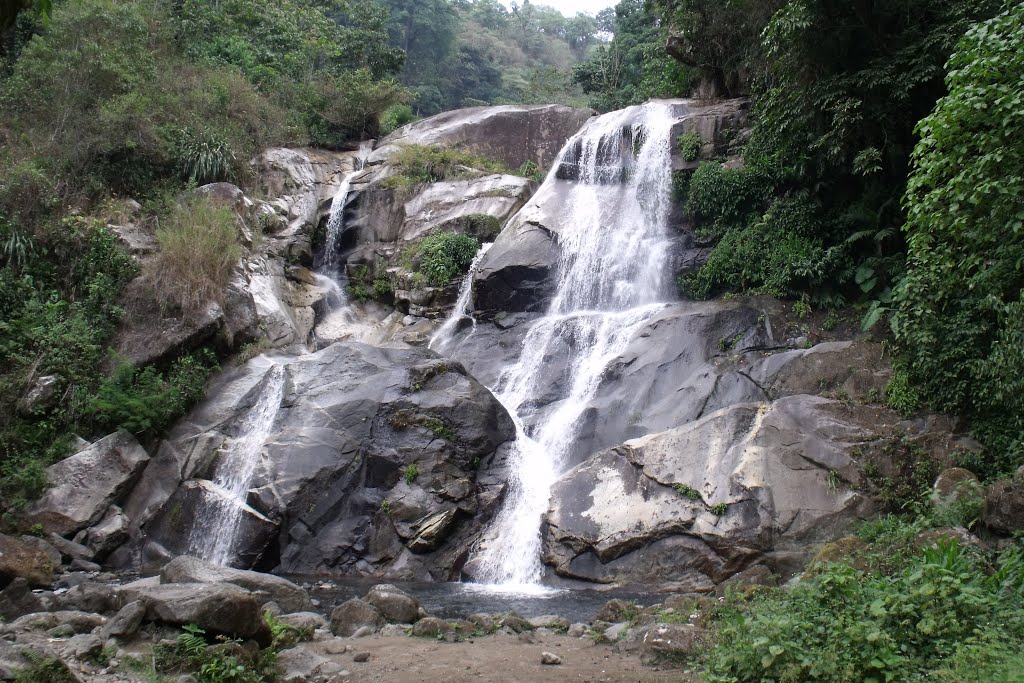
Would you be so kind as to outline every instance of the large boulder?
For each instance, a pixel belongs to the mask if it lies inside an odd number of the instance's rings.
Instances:
[[[126,606],[130,603],[140,601],[146,606],[146,620],[175,626],[196,625],[211,635],[224,635],[245,639],[268,640],[269,629],[263,619],[258,601],[251,593],[235,585],[226,583],[181,583],[160,585],[127,585],[117,590],[121,603]]]
[[[336,636],[349,637],[364,627],[368,627],[374,631],[378,630],[386,624],[385,618],[375,606],[357,598],[352,598],[333,610],[330,621],[331,632]]]
[[[131,434],[122,431],[103,438],[85,449],[47,468],[47,479],[51,486],[45,495],[28,509],[26,517],[30,523],[40,523],[47,529],[62,535],[73,534],[101,520],[111,506],[124,496],[150,460],[148,453]]]
[[[263,573],[217,566],[189,556],[179,556],[162,568],[160,576],[162,584],[191,583],[229,583],[239,586],[256,594],[261,599],[272,600],[288,613],[312,610],[312,604],[308,595],[301,587],[281,577]]]
[[[501,161],[510,168],[517,169],[530,160],[542,168],[550,167],[567,139],[577,132],[589,118],[595,115],[594,110],[572,108],[559,105],[510,105],[503,106],[467,108],[443,113],[402,127],[383,140],[369,158],[368,163],[372,164],[384,160],[393,153],[395,146],[405,144],[467,148],[486,157]]]
[[[296,573],[327,571],[384,577],[393,567],[407,576],[455,578],[475,535],[488,517],[505,481],[482,476],[492,456],[515,435],[513,421],[494,397],[456,362],[442,360],[429,350],[382,349],[354,343],[337,343],[315,354],[269,359],[263,356],[225,375],[212,385],[208,399],[174,429],[124,507],[134,523],[135,549],[152,548],[157,554],[146,559],[167,561],[159,553],[161,547],[172,555],[189,553],[192,520],[205,514],[202,500],[193,491],[218,489],[204,480],[215,467],[216,456],[244,422],[263,391],[266,377],[276,364],[282,365],[286,384],[279,402],[272,406],[273,436],[261,446],[246,502],[247,518],[258,515],[281,530],[270,534],[240,534],[239,556],[265,563],[278,560],[281,571]],[[133,557],[123,553],[120,559],[129,564]]]
[[[733,405],[687,425],[627,442],[624,446],[599,453],[561,478],[553,489],[544,538],[545,560],[561,575],[595,581],[675,583],[687,588],[712,586],[776,549],[803,549],[838,536],[872,510],[868,500],[854,488],[861,476],[851,453],[858,443],[873,439],[884,409],[867,406],[852,406],[820,397],[797,395],[770,403]]]
[[[417,600],[391,584],[382,584],[372,587],[363,600],[378,609],[385,619],[392,623],[412,623],[418,620],[421,607]]]

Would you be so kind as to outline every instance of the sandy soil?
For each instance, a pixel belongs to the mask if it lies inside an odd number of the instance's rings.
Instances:
[[[691,680],[683,671],[645,667],[636,656],[617,654],[610,646],[594,644],[591,640],[558,635],[537,637],[535,643],[526,642],[514,636],[496,635],[454,643],[406,637],[373,637],[352,642],[347,653],[331,656],[334,660],[344,665],[351,675],[341,679],[355,683],[539,683],[556,682],[674,683]],[[546,651],[557,655],[563,660],[560,666],[541,665],[541,654]],[[369,653],[370,659],[364,663],[353,662],[355,653]]]

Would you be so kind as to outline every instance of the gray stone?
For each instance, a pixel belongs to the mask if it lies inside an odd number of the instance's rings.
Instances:
[[[295,612],[297,613],[283,614],[277,617],[278,621],[286,625],[300,630],[312,633],[318,629],[324,629],[328,628],[328,621],[320,614],[313,612]]]
[[[566,631],[570,625],[567,619],[556,615],[546,615],[538,617],[532,618],[528,620],[532,627],[539,629],[544,628],[556,631]]]
[[[575,623],[571,625],[567,631],[567,636],[574,638],[580,638],[586,635],[588,628],[586,624],[580,623]]]
[[[607,602],[596,615],[595,620],[615,623],[625,621],[635,616],[638,610],[636,605],[620,599],[612,599]]]
[[[267,595],[286,613],[309,611],[312,607],[308,594],[299,586],[281,577],[263,573],[217,566],[193,557],[181,556],[173,560],[162,569],[160,574],[161,582],[166,584],[183,583],[229,583],[239,586],[259,595]]]
[[[976,475],[964,468],[950,468],[941,472],[934,483],[931,499],[936,506],[948,506],[969,498],[982,502],[984,496],[983,488]]]
[[[603,634],[606,639],[613,642],[617,641],[627,633],[631,627],[630,623],[623,622],[616,623],[604,630]]]
[[[119,610],[119,599],[114,588],[103,584],[86,581],[72,587],[65,593],[59,597],[61,604],[67,609],[103,614]]]
[[[426,617],[416,622],[411,631],[411,636],[430,638],[445,634],[452,630],[450,624],[445,620],[434,617]]]
[[[356,343],[336,343],[315,354],[284,358],[287,395],[276,415],[274,436],[263,448],[244,515],[237,566],[250,566],[276,541],[280,554],[279,571],[293,573],[331,572],[430,580],[456,580],[460,563],[489,517],[471,513],[499,495],[506,482],[496,477],[465,488],[455,484],[476,479],[478,467],[514,437],[514,424],[500,403],[457,362],[441,360],[432,351],[376,348]],[[200,478],[258,395],[271,365],[263,356],[215,380],[205,401],[172,432],[123,508],[133,522],[136,547],[149,543],[145,559],[164,562],[176,554],[187,554],[194,521],[205,499],[217,492]],[[414,482],[405,482],[402,471],[413,461],[421,472]],[[455,490],[466,496],[460,501],[449,500]],[[410,556],[409,545],[415,545],[420,555]],[[381,509],[385,497],[390,508],[386,514]]]
[[[371,628],[375,631],[385,625],[386,621],[378,609],[364,601],[357,598],[352,598],[338,607],[332,612],[330,622],[331,631],[335,636],[349,637],[356,633],[359,629],[365,626]]]
[[[510,105],[502,106],[467,108],[443,113],[402,127],[383,140],[367,160],[370,165],[386,160],[402,144],[467,148],[483,156],[501,161],[510,168],[518,168],[528,161],[532,161],[542,168],[550,167],[567,139],[575,134],[595,112],[588,109],[576,109],[558,105]]]
[[[71,610],[58,611],[30,614],[21,617],[6,625],[0,625],[0,635],[9,635],[42,631],[46,631],[59,627],[64,627],[72,634],[88,633],[104,623],[105,619],[100,615]]]
[[[123,431],[105,437],[83,450],[47,468],[47,478],[52,488],[26,511],[26,520],[31,523],[40,523],[48,530],[61,535],[70,535],[99,521],[112,505],[126,493],[149,462],[149,456],[132,435]]]
[[[353,661],[357,663],[364,663],[370,660],[370,653],[363,651],[357,653],[353,655]]]
[[[391,584],[383,584],[372,587],[363,599],[378,609],[384,618],[390,622],[404,623],[409,624],[417,621],[420,605],[418,601]]]
[[[752,589],[759,586],[773,586],[778,584],[778,577],[767,567],[763,565],[755,565],[732,576],[717,586],[716,591],[716,596],[723,597],[732,592],[748,592]]]
[[[695,656],[705,649],[711,641],[709,634],[702,629],[691,624],[651,624],[633,629],[616,645],[616,649],[621,652],[639,655],[643,663],[650,665],[667,661],[678,663]]]
[[[146,606],[146,620],[178,626],[195,624],[212,635],[220,634],[246,639],[269,640],[269,630],[259,612],[259,605],[251,593],[233,584],[221,583],[170,584],[150,586],[127,585],[117,590],[124,604],[135,601],[142,601]]]
[[[995,532],[1010,535],[1024,529],[1024,476],[1020,476],[1013,481],[1001,480],[990,485],[987,490],[986,497],[985,511],[982,520],[987,527]]]
[[[499,627],[507,628],[516,633],[521,633],[527,631],[532,631],[534,627],[530,622],[515,612],[510,612],[500,616],[497,622]]]
[[[102,520],[94,526],[86,529],[84,538],[85,544],[92,551],[96,560],[103,560],[114,550],[128,539],[129,520],[118,506],[112,504]]]
[[[118,611],[102,628],[99,635],[104,641],[110,638],[130,638],[136,634],[142,624],[147,611],[146,605],[140,601],[135,601],[127,604]]]
[[[553,666],[562,664],[562,659],[557,655],[553,653],[547,652],[543,652],[541,656],[541,664],[546,665]]]
[[[9,622],[25,615],[45,611],[43,603],[32,591],[31,584],[24,578],[18,577],[0,592],[0,619]]]
[[[544,545],[545,559],[561,575],[597,581],[649,581],[674,585],[681,592],[706,592],[736,571],[733,563],[752,560],[779,545],[812,544],[835,538],[870,511],[869,502],[858,492],[834,481],[858,482],[859,471],[850,454],[856,444],[875,435],[881,409],[865,406],[851,407],[819,397],[797,395],[766,404],[741,404],[726,408],[688,425],[628,442],[623,447],[600,453],[562,477],[553,490]],[[717,514],[710,508],[720,503],[727,506],[725,514]],[[679,486],[695,492],[692,497],[680,493]]]
[[[81,661],[86,661],[94,658],[103,650],[103,640],[92,634],[81,634],[73,637],[63,645],[64,652]]]
[[[494,631],[496,627],[495,620],[489,615],[482,613],[477,613],[469,616],[467,620],[473,624],[480,631],[484,633],[490,633]]]
[[[75,559],[80,559],[91,561],[95,558],[95,554],[93,550],[81,544],[68,540],[57,534],[51,532],[47,537],[48,542],[59,552],[63,560],[69,562]]]
[[[4,587],[17,578],[23,578],[32,586],[48,587],[52,584],[54,571],[59,567],[59,563],[55,564],[49,552],[34,543],[10,536],[0,534],[0,588]]]
[[[378,630],[371,626],[360,626],[350,637],[353,639],[358,639],[368,637],[374,635]]]
[[[17,402],[16,407],[18,413],[24,417],[30,417],[38,413],[44,412],[53,406],[56,401],[60,380],[57,376],[48,375],[34,378],[24,393]]]

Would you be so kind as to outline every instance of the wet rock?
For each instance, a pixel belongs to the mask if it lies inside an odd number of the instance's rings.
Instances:
[[[58,567],[54,563],[50,553],[34,544],[11,536],[0,534],[0,587],[4,587],[17,578],[23,578],[32,586],[48,587],[52,584],[54,572]]]
[[[281,577],[263,573],[217,566],[194,557],[182,556],[173,560],[162,569],[160,575],[163,584],[190,583],[227,583],[237,585],[259,596],[267,596],[284,611],[289,613],[309,611],[312,607],[308,594],[299,586]]]
[[[180,626],[195,624],[212,635],[221,634],[244,639],[253,639],[269,643],[269,630],[259,612],[259,604],[251,593],[232,584],[224,583],[191,584],[169,584],[150,586],[127,585],[117,590],[124,604],[135,601],[142,601],[146,606],[146,620],[166,624]]]
[[[434,617],[426,617],[416,622],[411,631],[411,636],[418,637],[430,638],[445,634],[452,630],[447,621]]]
[[[561,665],[562,661],[561,657],[553,653],[547,652],[543,652],[541,656],[541,664],[551,666]]]
[[[383,584],[372,587],[363,600],[377,608],[386,620],[395,623],[412,623],[418,620],[420,607],[419,602],[406,593],[391,584]]]
[[[27,510],[26,517],[30,523],[40,523],[48,530],[61,535],[70,535],[101,520],[103,516],[129,489],[149,462],[149,455],[131,434],[122,431],[105,437],[83,450],[47,468],[47,478],[52,488]]]
[[[331,631],[335,636],[350,637],[362,627],[369,627],[376,631],[385,625],[386,621],[380,611],[372,605],[357,598],[352,598],[335,609],[331,614],[330,625]]]

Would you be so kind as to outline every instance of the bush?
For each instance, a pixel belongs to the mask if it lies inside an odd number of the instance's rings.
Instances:
[[[406,104],[398,104],[390,107],[382,113],[380,120],[380,135],[385,136],[406,125],[417,120],[416,116],[413,112],[412,107]]]
[[[1010,549],[995,559],[996,572],[988,574],[986,559],[954,542],[944,542],[917,552],[907,567],[891,575],[861,571],[845,563],[828,565],[790,590],[767,590],[748,605],[728,609],[720,623],[717,646],[707,657],[710,681],[848,681],[931,680],[931,671],[960,667],[973,648],[987,642],[1002,642],[1010,652],[1019,652],[1024,639],[1024,560],[1019,549]],[[973,676],[963,680],[990,680]]]
[[[175,203],[156,235],[161,249],[148,275],[160,298],[166,303],[188,312],[195,312],[212,302],[222,303],[229,281],[242,253],[237,237],[236,217],[230,209],[219,207],[207,198],[196,198],[186,202]]]
[[[701,136],[695,132],[687,132],[680,136],[677,141],[680,152],[685,161],[690,162],[697,160],[699,156],[703,143]]]
[[[410,191],[422,185],[447,180],[474,176],[481,172],[492,173],[509,173],[508,169],[502,164],[465,150],[449,148],[414,145],[401,145],[399,149],[388,161],[396,174],[385,180],[385,186]]]
[[[1024,462],[1024,287],[1024,213],[1019,202],[1024,193],[1024,148],[1016,142],[1024,136],[1024,97],[1019,86],[1024,76],[1024,6],[1017,5],[995,18],[971,28],[951,58],[946,81],[949,93],[917,127],[922,137],[913,155],[913,169],[905,199],[910,252],[906,278],[896,292],[897,312],[892,324],[906,366],[907,380],[934,409],[965,414],[988,447],[989,476],[1012,470]]]
[[[466,273],[480,247],[479,241],[472,237],[450,232],[436,232],[423,239],[418,248],[419,271],[425,274],[428,282],[435,287],[443,287],[462,274]]]

